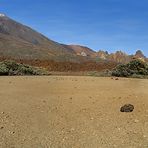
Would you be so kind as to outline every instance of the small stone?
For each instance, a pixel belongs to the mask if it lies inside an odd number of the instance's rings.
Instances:
[[[5,118],[9,118],[9,115],[8,115],[6,116],[5,117]]]
[[[76,129],[72,128],[71,127],[71,131],[74,131]]]
[[[4,112],[1,112],[1,114],[4,114]]]
[[[11,134],[14,134],[16,132],[12,131],[7,131]]]
[[[0,126],[0,129],[4,129],[3,125],[1,128]]]
[[[142,136],[145,138],[147,138],[147,136],[145,135]]]
[[[118,128],[119,132],[121,129],[122,128]]]
[[[134,110],[134,106],[130,104],[126,104],[120,108],[120,111],[123,112],[132,112]]]
[[[134,131],[133,134],[137,134],[139,132]]]
[[[136,119],[135,118],[134,122],[137,123],[140,121]]]

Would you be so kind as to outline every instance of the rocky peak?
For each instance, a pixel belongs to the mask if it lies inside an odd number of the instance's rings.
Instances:
[[[97,52],[97,56],[101,58],[102,59],[107,59],[108,55],[109,55],[107,51],[100,50]]]
[[[0,17],[5,17],[6,15],[2,13],[0,13]]]
[[[115,51],[117,52],[113,55],[122,56],[126,56],[128,55],[120,50],[119,51]]]
[[[141,50],[137,50],[135,56],[138,58],[145,58],[145,57],[142,51]]]
[[[113,60],[119,63],[125,63],[129,62],[129,56],[125,53],[120,50],[118,51],[117,51],[114,53],[110,54],[110,58],[109,56],[110,60]]]

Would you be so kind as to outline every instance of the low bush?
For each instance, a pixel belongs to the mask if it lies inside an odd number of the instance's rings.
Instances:
[[[112,75],[112,76],[123,77],[130,77],[139,76],[137,77],[143,76],[147,76],[148,74],[148,65],[144,62],[140,60],[134,60],[132,61],[127,64],[123,64],[119,65],[114,69],[113,68]]]
[[[17,63],[14,61],[2,61],[4,62],[0,62],[0,75],[11,75],[9,76],[14,75],[48,75],[48,72],[44,69],[39,68],[30,66],[28,65],[21,64]]]
[[[94,71],[88,72],[87,76],[88,74],[88,76],[101,77],[110,77],[112,73],[111,71],[107,69],[108,70],[99,71],[101,72],[97,71]]]

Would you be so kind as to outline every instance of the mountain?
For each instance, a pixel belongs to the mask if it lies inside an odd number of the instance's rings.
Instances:
[[[110,53],[110,55],[107,51],[101,50],[97,51],[97,52],[87,47],[78,45],[66,45],[64,46],[74,51],[75,54],[80,56],[83,57],[92,57],[90,58],[94,59],[98,58],[102,60],[113,61],[119,63],[127,63],[134,59],[141,59],[145,61],[147,60],[146,55],[145,57],[141,50],[137,50],[135,54],[136,55],[129,55],[124,52],[120,50],[121,51],[117,51],[114,53]]]
[[[136,58],[141,59],[145,61],[148,61],[147,59],[142,52],[143,51],[138,50],[135,55],[129,55],[121,51],[118,51],[114,53],[109,53],[106,51],[101,50],[97,51],[95,51],[85,46],[75,45],[69,45],[61,44],[50,39],[41,34],[29,27],[17,22],[14,20],[3,14],[0,14],[0,60],[9,59],[17,60],[18,61],[33,65],[46,67],[52,70],[56,70],[60,69],[61,71],[68,70],[73,70],[77,69],[77,72],[79,69],[84,70],[93,70],[91,69],[98,70],[108,68],[108,69],[112,68],[118,63],[126,63]]]
[[[11,57],[15,58],[34,59],[61,59],[65,60],[69,58],[70,59],[75,59],[75,55],[72,52],[72,51],[58,43],[49,39],[41,34],[30,28],[15,21],[3,14],[0,14],[0,55],[3,56]]]

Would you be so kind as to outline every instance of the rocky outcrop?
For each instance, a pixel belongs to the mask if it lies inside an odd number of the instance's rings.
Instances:
[[[135,57],[140,58],[146,58],[141,50],[137,50],[135,54]]]
[[[130,56],[125,53],[121,51],[117,51],[116,53],[111,53],[109,56],[109,60],[111,60],[115,61],[119,63],[127,63],[131,60]]]
[[[96,53],[96,57],[97,56],[100,58],[105,60],[108,59],[109,55],[110,54],[106,51],[100,50]]]

